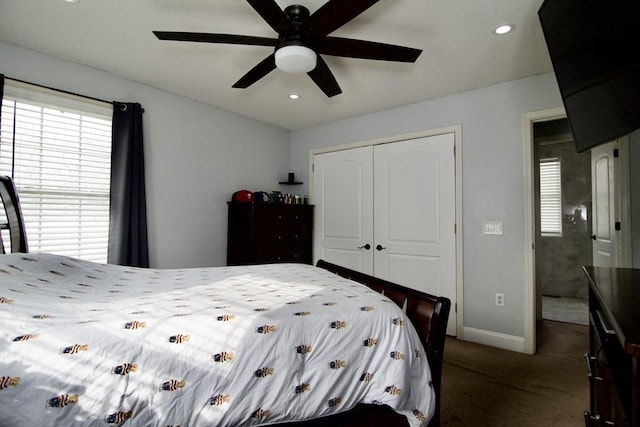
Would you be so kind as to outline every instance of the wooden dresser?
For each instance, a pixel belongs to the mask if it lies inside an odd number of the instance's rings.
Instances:
[[[313,205],[228,202],[228,230],[227,265],[259,264],[283,262],[295,262],[312,264],[312,253]]]
[[[589,352],[586,356],[588,364],[590,384],[590,412],[584,414],[586,426],[640,426],[640,373],[639,369],[640,351],[640,269],[589,267],[583,269],[589,281],[589,299],[590,339]]]

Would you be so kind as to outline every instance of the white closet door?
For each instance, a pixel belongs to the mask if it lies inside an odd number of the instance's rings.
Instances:
[[[374,270],[375,276],[429,293],[449,297],[453,304],[456,300],[455,227],[455,179],[454,134],[446,134],[375,146],[374,151],[374,252]],[[448,332],[454,335],[456,330],[456,316],[453,309],[449,319]]]
[[[373,275],[373,168],[372,147],[359,148],[314,155],[314,166],[313,201],[315,205],[314,242],[314,263],[321,259],[359,271]]]
[[[456,301],[455,226],[455,183],[454,134],[447,134],[405,141],[320,154],[314,156],[313,202],[316,206],[314,218],[314,262],[321,259],[436,295],[447,296],[455,305]],[[456,314],[452,309],[448,326],[448,334],[456,335]]]

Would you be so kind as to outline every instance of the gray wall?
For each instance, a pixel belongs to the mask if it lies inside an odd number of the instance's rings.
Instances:
[[[562,105],[554,76],[550,73],[446,97],[361,116],[316,127],[292,131],[291,144],[291,167],[303,182],[308,183],[309,150],[462,124],[463,245],[464,303],[464,327],[524,338],[524,249],[523,145],[522,114]],[[482,220],[500,220],[504,222],[504,236],[482,235],[481,228]],[[497,292],[504,293],[505,307],[496,307],[493,296]]]
[[[265,183],[273,183],[277,189],[277,182],[285,178],[289,167],[289,131],[275,127],[118,77],[95,69],[64,61],[0,42],[0,72],[7,76],[108,100],[140,102],[145,109],[144,126],[148,214],[149,227],[150,263],[157,268],[226,265],[227,201],[235,190],[246,188],[253,191],[262,190]]]

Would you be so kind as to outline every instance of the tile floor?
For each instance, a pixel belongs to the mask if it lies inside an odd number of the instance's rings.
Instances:
[[[558,321],[562,322],[588,325],[588,301],[586,300],[562,297],[551,297],[543,296],[542,307],[543,315],[543,319]]]

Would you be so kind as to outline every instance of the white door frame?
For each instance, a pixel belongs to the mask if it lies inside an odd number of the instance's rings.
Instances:
[[[630,154],[630,135],[626,135],[618,139],[621,160],[617,165],[617,177],[616,195],[617,201],[618,219],[623,226],[618,235],[617,260],[617,267],[631,268],[633,263],[632,259],[633,249],[631,228],[632,220],[632,212],[630,192],[631,179],[630,164],[631,159]]]
[[[541,122],[566,118],[566,113],[563,107],[547,109],[523,114],[522,119],[523,143],[523,184],[524,206],[524,326],[524,352],[533,355],[536,351],[536,289],[535,266],[535,199],[533,165],[534,142],[533,127],[535,122]]]
[[[447,127],[369,140],[334,146],[313,149],[309,151],[309,180],[310,204],[314,201],[313,189],[314,185],[313,160],[315,155],[325,153],[349,149],[402,141],[444,134],[454,134],[455,166],[455,194],[456,254],[456,304],[452,305],[451,310],[456,312],[456,337],[464,340],[463,303],[464,298],[463,275],[463,241],[462,208],[462,129],[461,125]]]

